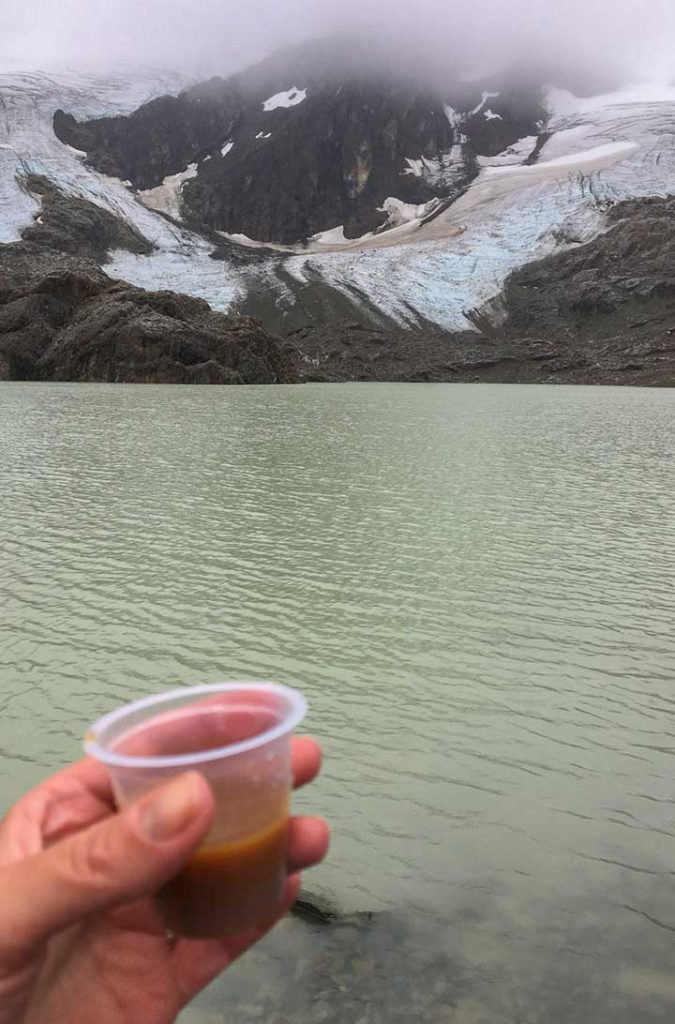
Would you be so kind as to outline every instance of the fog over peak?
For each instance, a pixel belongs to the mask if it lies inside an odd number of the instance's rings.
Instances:
[[[641,6],[629,0],[414,0],[248,0],[247,4],[225,0],[138,0],[117,0],[101,5],[85,0],[63,0],[56,6],[49,0],[4,0],[0,17],[0,70],[53,70],[64,67],[105,70],[133,63],[174,67],[196,77],[235,72],[283,46],[339,33],[342,38],[358,38],[362,49],[372,49],[389,70],[406,74],[417,71],[428,77],[455,77],[498,73],[510,67],[570,84],[578,82],[590,89],[646,77],[666,83],[675,80],[675,6],[671,0],[649,0]]]

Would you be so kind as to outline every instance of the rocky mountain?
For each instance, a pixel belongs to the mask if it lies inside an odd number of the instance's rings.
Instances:
[[[607,212],[608,230],[591,241],[529,264],[512,273],[480,330],[449,334],[429,326],[422,330],[377,329],[352,322],[323,326],[312,324],[293,332],[291,341],[303,352],[302,379],[333,381],[361,380],[404,381],[467,381],[618,384],[675,386],[675,199],[652,198],[618,203]]]
[[[466,81],[401,72],[325,42],[281,53],[237,76],[194,84],[170,76],[121,72],[116,77],[0,75],[0,242],[23,241],[23,259],[50,252],[104,263],[107,275],[153,291],[168,289],[208,301],[213,311],[253,317],[301,351],[300,379],[501,379],[645,381],[669,380],[670,286],[661,266],[671,247],[672,212],[668,198],[675,190],[675,88],[643,86],[585,97],[522,74]]]
[[[266,333],[258,320],[214,312],[204,300],[165,291],[150,292],[109,278],[93,260],[60,253],[60,235],[51,227],[39,241],[0,245],[0,380],[48,380],[177,383],[238,384],[294,383],[297,379],[298,354],[291,345]],[[72,232],[64,232],[66,246],[72,241]],[[82,212],[78,205],[72,211],[76,219]]]
[[[537,137],[547,117],[541,90],[507,81],[456,83],[436,90],[364,62],[346,73],[332,43],[300,47],[228,79],[214,78],[175,95],[153,99],[129,115],[78,121],[72,114],[59,109],[54,116],[54,133],[64,142],[86,153],[89,163],[98,170],[130,182],[157,209],[171,201],[166,191],[180,187],[180,200],[174,210],[195,230],[242,234],[262,242],[294,244],[341,225],[348,239],[390,226],[400,214],[400,205],[424,206],[429,214],[443,202],[457,197],[479,173],[478,158],[494,156],[524,137]]]

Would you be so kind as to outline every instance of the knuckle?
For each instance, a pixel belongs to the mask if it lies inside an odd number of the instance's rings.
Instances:
[[[109,884],[118,860],[113,830],[106,826],[91,829],[91,831],[77,836],[63,844],[64,855],[62,869],[70,881],[81,884],[85,883],[97,887]]]

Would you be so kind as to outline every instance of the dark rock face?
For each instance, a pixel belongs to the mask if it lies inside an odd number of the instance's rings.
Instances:
[[[609,231],[592,242],[529,265],[511,275],[505,287],[503,301],[507,313],[506,338],[535,352],[545,376],[558,373],[571,382],[596,382],[675,386],[675,199],[649,198],[618,203],[607,211]]]
[[[196,162],[198,175],[183,184],[183,220],[197,230],[242,233],[261,241],[292,244],[342,224],[348,238],[379,229],[387,219],[381,205],[389,196],[415,205],[457,197],[477,173],[476,156],[496,154],[525,135],[537,135],[547,115],[538,88],[499,81],[489,86],[459,85],[438,89],[361,67],[346,73],[337,60],[331,67],[308,47],[275,57],[242,74],[226,80],[216,78],[173,97],[155,99],[127,117],[103,118],[82,123],[60,110],[54,117],[54,129],[59,139],[87,152],[89,161],[99,170],[131,181],[138,189],[152,188]],[[292,92],[287,102],[264,109],[271,96]]]
[[[59,110],[54,115],[54,131],[61,140],[88,152],[90,162],[102,172],[129,180],[140,189],[150,188],[160,183],[166,176],[183,170],[186,165],[207,155],[227,138],[241,113],[244,103],[235,82],[230,87],[221,79],[216,78],[176,96],[159,97],[145,104],[130,116],[104,117],[79,124],[72,116]]]
[[[675,316],[675,199],[648,198],[619,203],[609,209],[606,216],[611,229],[593,242],[527,265],[510,276],[504,294],[510,331],[532,336],[547,332],[573,339],[606,339],[623,325],[630,325],[641,311],[651,310],[657,321]]]
[[[296,379],[295,354],[290,345],[268,335],[257,321],[250,318],[226,316],[215,312],[204,301],[171,292],[147,292],[122,282],[113,282],[92,261],[54,254],[27,242],[0,246],[0,379],[226,384],[253,383],[290,383]]]
[[[23,239],[60,252],[90,257],[98,262],[105,262],[110,249],[125,249],[132,252],[146,255],[153,251],[153,246],[130,224],[117,218],[107,211],[84,199],[66,195],[47,179],[37,175],[29,175],[24,182],[24,187],[30,192],[41,197],[42,207],[34,222],[22,232]]]
[[[248,235],[257,239],[292,243],[343,223],[348,237],[355,237],[381,226],[387,218],[378,208],[390,194],[410,203],[420,204],[453,190],[450,182],[434,188],[421,179],[405,172],[407,158],[450,151],[454,133],[439,103],[422,94],[415,97],[365,86],[341,86],[312,95],[295,108],[282,108],[261,114],[247,111],[233,136],[233,150],[200,165],[198,176],[187,184],[183,193],[189,217],[202,225]],[[456,192],[472,175],[462,168],[455,188]],[[257,138],[263,124],[264,136]]]

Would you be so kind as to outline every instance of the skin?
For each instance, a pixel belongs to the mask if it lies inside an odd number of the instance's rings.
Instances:
[[[299,889],[299,871],[319,862],[328,851],[329,829],[320,818],[293,817],[289,830],[287,860],[289,874],[283,910],[264,927],[222,940],[200,940],[169,937],[150,896],[186,863],[208,831],[214,811],[211,790],[199,774],[192,772],[176,778],[121,812],[115,811],[106,769],[87,758],[58,773],[24,796],[0,823],[0,891],[3,895],[0,934],[0,1024],[133,1024],[172,1024],[185,1004],[268,931],[290,907]],[[293,771],[296,788],[313,780],[320,768],[320,749],[312,739],[300,738],[293,740]]]

